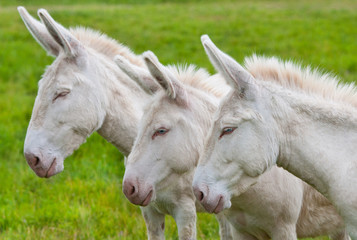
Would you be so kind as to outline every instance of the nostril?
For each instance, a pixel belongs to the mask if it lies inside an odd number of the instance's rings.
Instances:
[[[32,153],[25,153],[25,157],[27,160],[27,161],[32,168],[35,167],[37,167],[41,165],[41,159],[39,157]]]
[[[130,195],[133,195],[135,192],[135,186],[132,186],[130,193]]]
[[[36,166],[40,163],[40,159],[36,156],[34,156],[34,166]]]
[[[203,198],[204,200],[205,195],[203,191],[201,191],[201,189],[197,187],[194,187],[194,193],[198,201],[202,202]]]
[[[202,201],[204,197],[204,193],[201,191],[199,191],[198,196],[198,200],[201,201]]]
[[[128,181],[129,180],[124,180],[123,185],[123,191],[126,197],[130,198],[134,197],[138,190],[136,185],[130,180]]]

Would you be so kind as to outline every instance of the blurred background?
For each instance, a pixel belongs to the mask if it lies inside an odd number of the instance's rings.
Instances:
[[[65,159],[65,171],[49,179],[39,179],[28,166],[23,155],[23,144],[34,101],[37,94],[37,83],[46,68],[54,59],[48,56],[32,37],[21,20],[16,8],[19,5],[25,6],[32,15],[37,17],[37,9],[46,8],[54,19],[66,27],[81,25],[98,30],[126,45],[138,54],[151,49],[163,63],[191,63],[214,72],[201,46],[200,39],[201,34],[208,34],[217,46],[242,63],[244,57],[254,53],[270,56],[277,56],[285,60],[291,59],[304,65],[309,65],[323,69],[339,76],[343,82],[351,82],[357,80],[357,0],[306,0],[294,1],[273,0],[241,1],[183,0],[170,1],[156,0],[123,0],[119,1],[81,0],[50,1],[46,0],[1,0],[0,5],[0,222],[0,239],[146,239],[145,224],[138,207],[131,204],[122,193],[121,184],[124,171],[122,155],[109,143],[95,133],[70,157]],[[218,225],[213,216],[208,214],[198,214],[198,239],[218,239]],[[177,229],[172,217],[166,217],[166,239],[177,239]],[[327,236],[315,239],[328,239]]]

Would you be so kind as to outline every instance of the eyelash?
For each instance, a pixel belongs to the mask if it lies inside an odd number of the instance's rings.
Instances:
[[[54,97],[53,102],[57,100],[57,99],[65,96],[69,94],[69,92],[62,92],[58,94],[57,94],[55,98]]]
[[[226,127],[224,128],[223,128],[221,133],[219,137],[220,140],[224,135],[228,135],[234,132],[237,128],[238,127]]]
[[[155,132],[152,136],[152,140],[153,140],[158,136],[162,136],[168,133],[169,131],[169,129],[163,128],[164,127],[157,129]]]

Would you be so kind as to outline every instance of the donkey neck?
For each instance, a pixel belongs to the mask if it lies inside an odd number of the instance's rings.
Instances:
[[[306,182],[313,186],[327,197],[332,197],[337,195],[345,175],[357,174],[357,152],[355,149],[357,145],[357,111],[351,105],[324,99],[316,96],[310,96],[303,93],[287,92],[274,91],[272,104],[273,114],[280,133],[280,154],[277,161],[277,165],[281,166]],[[356,178],[350,180],[356,184]]]
[[[132,147],[137,133],[137,126],[142,115],[144,106],[150,96],[142,90],[139,86],[117,67],[113,61],[110,61],[103,57],[98,56],[100,62],[97,66],[96,70],[97,76],[97,80],[101,82],[101,85],[104,89],[106,104],[106,115],[102,124],[97,131],[103,137],[126,156],[130,153]]]

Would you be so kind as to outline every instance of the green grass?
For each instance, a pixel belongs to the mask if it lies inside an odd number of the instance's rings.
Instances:
[[[0,13],[0,179],[0,239],[144,239],[146,235],[145,225],[138,208],[128,202],[122,193],[121,182],[124,171],[122,156],[116,149],[95,133],[83,146],[65,161],[65,171],[50,179],[39,179],[28,167],[23,156],[23,143],[37,90],[37,83],[46,66],[53,61],[32,38],[17,13],[15,4],[23,4],[34,15],[38,7],[46,7],[55,19],[65,26],[83,25],[100,30],[117,39],[138,53],[151,49],[165,63],[183,62],[192,63],[213,70],[204,52],[199,39],[201,34],[208,34],[217,45],[239,61],[254,52],[266,55],[276,55],[286,59],[293,59],[302,63],[316,66],[339,75],[343,81],[354,82],[357,71],[357,2],[353,0],[326,1],[322,0],[282,1],[213,1],[186,1],[179,3],[171,3],[161,0],[156,0],[154,4],[147,0],[142,0],[145,4],[130,0],[122,1],[126,4],[102,4],[97,0],[91,0],[89,5],[80,0],[72,5],[67,1],[58,2],[41,0],[31,1],[35,7],[23,0],[1,2]],[[218,226],[213,216],[200,213],[198,223],[198,239],[218,239]],[[167,239],[177,239],[177,230],[172,218],[167,216],[166,233]]]

